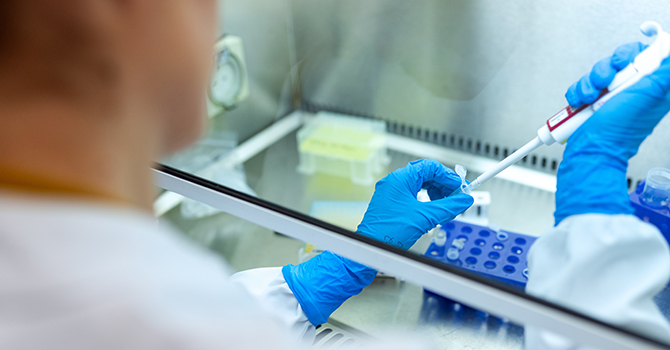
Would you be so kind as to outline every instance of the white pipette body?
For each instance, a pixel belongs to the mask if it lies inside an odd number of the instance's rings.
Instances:
[[[543,143],[538,136],[536,137],[521,148],[510,155],[497,164],[492,168],[488,170],[468,185],[462,192],[469,194],[472,190],[490,179],[507,168],[520,160],[534,150],[540,147]]]
[[[643,34],[650,37],[656,35],[654,42],[637,56],[634,61],[618,73],[612,82],[595,103],[574,109],[568,106],[550,118],[537,132],[537,137],[504,159],[494,167],[488,170],[459,192],[469,193],[476,188],[517,162],[542,145],[550,145],[557,142],[563,143],[590,117],[608,101],[617,94],[638,82],[644,77],[656,71],[660,66],[663,60],[670,55],[670,34],[664,32],[659,24],[648,20],[640,28]]]

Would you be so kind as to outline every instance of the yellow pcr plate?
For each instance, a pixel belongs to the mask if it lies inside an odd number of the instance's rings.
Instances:
[[[383,135],[378,133],[334,128],[330,126],[321,126],[305,139],[300,145],[300,151],[337,158],[349,160],[358,160],[363,161],[369,159],[379,146],[383,144]]]

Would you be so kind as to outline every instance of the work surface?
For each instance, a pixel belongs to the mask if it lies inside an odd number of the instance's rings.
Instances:
[[[463,306],[425,295],[422,287],[391,278],[378,278],[358,296],[352,298],[333,314],[332,319],[374,336],[384,329],[395,328],[419,332],[442,348],[503,349],[522,349],[523,328]],[[297,173],[298,159],[295,134],[290,134],[244,164],[248,184],[262,198],[308,215],[313,201],[369,201],[375,187],[353,185],[349,180],[325,175],[308,176]],[[256,267],[277,266],[298,262],[298,251],[303,243],[270,231],[226,214],[218,214],[200,219],[187,219],[181,216],[179,206],[165,216],[186,234],[224,256],[237,271]],[[489,209],[489,219],[503,229],[537,235],[552,225],[553,194],[504,181],[493,180],[478,189],[491,192],[492,204]],[[416,158],[393,151],[389,171],[403,166]],[[421,254],[426,250],[430,240],[422,239],[411,250]]]
[[[332,315],[332,319],[373,336],[380,334],[380,330],[394,328],[418,332],[441,348],[502,349],[521,349],[523,345],[523,329],[504,320],[424,293],[422,287],[391,278],[378,278],[358,296],[353,297]],[[347,179],[323,175],[308,176],[297,173],[298,159],[295,134],[290,134],[244,164],[245,174],[249,185],[259,197],[308,215],[314,201],[345,201],[368,202],[373,193],[374,187],[354,185]],[[221,255],[237,270],[298,263],[298,252],[304,243],[270,231],[254,224],[222,213],[199,219],[184,219],[178,206],[165,216],[187,235]],[[491,193],[492,203],[489,209],[489,220],[506,230],[532,235],[540,235],[553,225],[553,193],[495,179],[478,188]],[[416,158],[393,151],[389,171],[403,166]],[[665,314],[670,316],[670,290],[666,289],[655,299]],[[423,238],[411,249],[418,253],[424,253],[431,241],[427,238]]]
[[[427,300],[422,287],[401,281],[394,278],[383,277],[377,279],[360,294],[352,298],[333,314],[331,318],[374,337],[390,329],[398,328],[404,331],[410,330],[418,332],[432,341],[440,348],[503,349],[522,349],[522,329],[493,317],[485,317],[481,312],[442,301],[434,298]],[[236,270],[243,270],[257,267],[280,266],[290,263],[297,263],[298,251],[303,243],[226,214],[218,214],[201,220],[185,220],[178,218],[178,209],[168,214],[168,218],[189,236],[209,246],[209,248],[223,255]],[[434,310],[431,314],[425,310]]]
[[[374,191],[374,185],[367,186],[353,185],[349,179],[319,174],[312,176],[299,174],[296,170],[298,166],[298,157],[295,133],[291,133],[245,164],[248,183],[257,193],[259,197],[303,213],[308,214],[313,201],[369,201]],[[476,190],[491,192],[492,204],[489,209],[489,220],[506,230],[537,236],[553,226],[554,194],[549,192],[497,179],[493,179]],[[391,160],[388,172],[404,166],[409,162],[418,158],[397,152],[389,152]],[[474,179],[476,174],[469,174],[467,179]],[[455,164],[444,163],[453,169]],[[386,173],[377,176],[382,178]]]

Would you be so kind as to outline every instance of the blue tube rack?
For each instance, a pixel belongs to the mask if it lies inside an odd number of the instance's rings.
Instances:
[[[447,237],[445,246],[440,247],[433,242],[426,251],[425,256],[450,265],[458,266],[465,269],[499,281],[505,282],[517,288],[523,289],[527,282],[527,262],[526,258],[529,248],[535,241],[537,237],[501,230],[496,233],[490,228],[454,220],[441,227],[446,231]],[[458,259],[454,260],[447,259],[447,251],[455,239],[465,239],[464,248],[460,250]]]
[[[645,181],[642,181],[630,195],[630,199],[635,211],[635,215],[642,220],[651,224],[657,227],[668,242],[670,242],[670,207],[651,207],[642,200],[641,196],[645,185]]]
[[[506,342],[522,344],[524,339],[524,327],[514,323],[505,318],[498,317],[482,311],[472,308],[468,306],[426,291],[423,295],[422,304],[418,319],[419,323],[433,326],[438,325],[450,325],[450,329],[461,328],[469,329],[480,336],[493,337],[505,336]]]

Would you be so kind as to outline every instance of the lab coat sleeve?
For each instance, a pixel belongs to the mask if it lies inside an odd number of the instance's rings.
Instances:
[[[653,297],[666,286],[670,278],[670,252],[668,244],[657,228],[631,215],[586,214],[571,216],[539,238],[531,248],[528,255],[529,279],[526,289],[527,293],[572,309],[602,321],[653,337],[660,340],[670,341],[670,325],[653,301]],[[570,346],[553,335],[527,326],[526,349],[587,349]],[[551,344],[564,344],[558,347]]]
[[[242,286],[266,311],[270,313],[288,329],[289,329],[292,336],[305,342],[311,343],[315,337],[315,328],[309,321],[285,280],[281,271],[281,267],[274,267],[270,268],[261,268],[253,269],[236,273],[230,278],[230,282]]]
[[[304,344],[312,344],[315,338],[315,327],[310,323],[283,277],[280,266],[270,268],[261,268],[248,270],[236,273],[230,278],[230,282],[242,286],[256,301],[260,306],[273,315],[275,319],[280,320],[291,332],[292,337],[301,337],[297,341]],[[436,348],[417,334],[405,331],[392,330],[382,332],[380,337],[367,342],[362,346],[354,343],[351,347],[341,344],[337,349],[398,350],[432,350]]]

